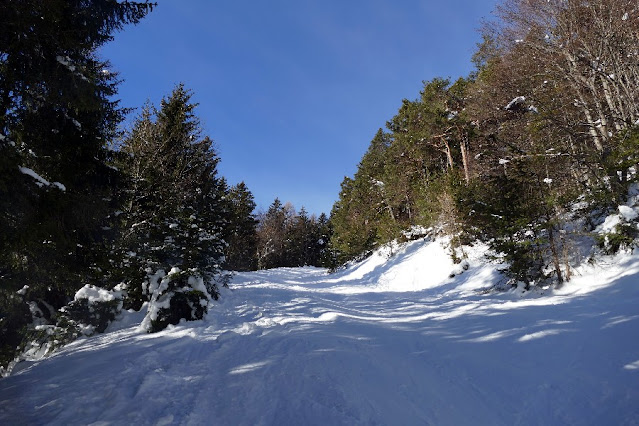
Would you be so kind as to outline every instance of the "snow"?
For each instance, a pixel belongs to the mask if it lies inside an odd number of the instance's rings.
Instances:
[[[639,215],[634,209],[628,206],[623,205],[618,207],[619,213],[626,221],[631,221],[637,218]]]
[[[623,223],[631,222],[639,217],[639,200],[636,194],[632,195],[639,189],[636,185],[631,188],[630,195],[631,195],[626,205],[622,205],[618,206],[619,214],[612,214],[606,217],[603,223],[598,226],[595,230],[596,233],[602,234],[613,233],[617,232],[617,226]]]
[[[88,81],[88,78],[81,73],[80,72],[76,72],[77,68],[76,66],[71,63],[72,61],[70,57],[66,56],[62,56],[58,55],[56,58],[57,62],[63,65],[64,66],[71,72],[85,81]],[[77,125],[79,129],[79,122]]]
[[[526,101],[526,97],[522,96],[517,96],[508,103],[504,108],[506,110],[510,110],[516,107],[521,105]]]
[[[59,182],[52,182],[51,185],[56,187],[62,191],[66,191],[66,186]]]
[[[50,184],[47,180],[43,178],[34,171],[32,169],[25,167],[19,167],[19,171],[24,174],[30,176],[36,180],[37,182],[36,184],[41,187],[44,186],[49,186]]]
[[[30,176],[36,180],[36,184],[40,187],[45,186],[54,186],[62,191],[66,191],[66,187],[62,183],[58,182],[53,182],[51,183],[42,177],[30,168],[24,167],[19,167],[19,171],[24,174]]]
[[[187,282],[189,286],[195,290],[199,291],[206,295],[208,295],[209,294],[204,283],[204,281],[202,277],[198,277],[190,276]]]
[[[56,58],[57,62],[63,65],[72,72],[75,72],[76,68],[75,66],[71,64],[71,59],[67,56],[63,56],[65,57],[58,55],[60,56],[56,56]]]
[[[90,304],[100,302],[107,302],[122,298],[122,293],[118,291],[110,291],[91,285],[87,284],[75,293],[74,300],[87,299]]]
[[[203,321],[183,323],[151,335],[138,328],[145,312],[123,311],[121,320],[111,325],[107,333],[75,341],[45,360],[19,364],[13,375],[0,380],[0,424],[170,424],[299,425],[440,424],[445,425],[636,424],[639,417],[639,254],[621,254],[575,268],[573,280],[558,290],[498,292],[490,289],[503,279],[496,265],[484,261],[485,246],[466,247],[469,263],[456,265],[449,259],[445,240],[423,239],[384,247],[365,260],[331,275],[319,268],[286,268],[237,274]],[[149,273],[150,286],[157,290],[165,273]]]

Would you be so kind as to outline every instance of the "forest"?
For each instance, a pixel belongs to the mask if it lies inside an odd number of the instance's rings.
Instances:
[[[403,99],[398,112],[375,135],[352,177],[345,177],[330,216],[310,214],[276,198],[265,212],[256,211],[253,195],[245,183],[229,184],[217,169],[220,158],[210,137],[204,134],[190,90],[180,83],[156,105],[142,105],[128,129],[121,126],[131,111],[121,108],[116,96],[120,76],[96,52],[119,31],[146,18],[157,5],[147,2],[52,0],[9,0],[0,4],[0,78],[0,367],[5,367],[25,353],[46,353],[83,335],[103,332],[123,309],[148,309],[143,325],[151,333],[184,320],[199,320],[211,309],[232,272],[307,265],[336,269],[347,262],[361,259],[388,242],[428,235],[447,235],[450,255],[458,263],[466,258],[464,247],[480,242],[488,244],[512,284],[523,283],[526,288],[550,284],[557,287],[570,280],[573,268],[589,256],[574,249],[587,238],[604,254],[634,247],[639,230],[630,214],[603,238],[591,232],[608,213],[624,202],[637,178],[639,143],[639,10],[632,0],[504,0],[481,29],[482,40],[473,55],[474,72],[461,78],[431,78],[414,100]]]

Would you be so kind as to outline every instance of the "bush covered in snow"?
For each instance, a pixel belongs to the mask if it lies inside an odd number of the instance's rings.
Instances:
[[[618,207],[619,213],[608,216],[604,222],[597,228],[598,234],[597,240],[600,248],[607,254],[614,254],[622,250],[632,249],[637,246],[637,239],[639,236],[639,224],[636,222],[639,215],[636,210],[626,205]]]
[[[101,333],[108,327],[109,323],[113,321],[121,310],[123,305],[121,292],[117,291],[110,291],[90,285],[86,285],[77,292],[73,301],[61,309],[61,317],[67,318],[70,323],[76,324],[80,331],[85,335],[91,335],[97,332]]]
[[[19,355],[15,361],[28,360],[38,360],[48,355],[58,348],[67,344],[78,338],[81,334],[80,330],[75,323],[62,316],[56,325],[46,324],[48,325],[39,325],[28,329],[20,347]]]
[[[149,277],[148,286],[144,291],[151,296],[146,317],[142,323],[142,328],[149,332],[156,332],[165,328],[170,324],[176,325],[183,319],[189,321],[202,319],[206,313],[210,301],[212,297],[210,291],[204,284],[204,280],[196,275],[190,275],[196,271],[181,271],[175,266],[168,274],[161,270]],[[214,292],[215,298],[218,293]]]

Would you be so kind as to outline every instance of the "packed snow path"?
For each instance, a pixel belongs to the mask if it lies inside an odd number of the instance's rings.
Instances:
[[[132,314],[107,334],[75,342],[54,356],[29,366],[0,382],[0,424],[273,425],[392,425],[639,424],[639,255],[616,259],[614,264],[582,268],[574,281],[560,290],[522,296],[520,291],[501,293],[482,291],[499,279],[494,267],[472,259],[468,271],[449,279],[455,269],[439,244],[420,241],[407,245],[388,262],[380,252],[363,263],[334,275],[313,268],[285,269],[239,274],[205,321],[182,324],[158,334],[144,334],[126,322],[140,319]]]

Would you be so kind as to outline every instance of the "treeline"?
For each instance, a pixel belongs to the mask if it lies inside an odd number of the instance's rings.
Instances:
[[[278,267],[316,266],[330,267],[335,263],[328,245],[333,231],[328,218],[323,212],[318,218],[314,215],[309,216],[303,206],[298,213],[291,203],[282,204],[277,198],[269,207],[266,212],[259,214],[259,223],[257,232],[258,244],[256,254],[256,266],[260,269],[268,269]]]
[[[509,264],[506,274],[527,286],[569,280],[577,241],[585,237],[604,215],[626,200],[630,185],[636,181],[639,146],[639,10],[632,0],[506,0],[497,8],[495,21],[486,24],[482,31],[483,39],[473,58],[477,70],[469,76],[454,81],[438,78],[426,82],[417,100],[404,100],[397,114],[375,136],[352,178],[345,178],[330,218],[334,233],[330,244],[339,263],[355,258],[400,235],[402,231],[415,226],[436,228],[451,237],[451,254],[458,259],[463,258],[462,244],[478,240],[488,243],[497,257]],[[599,240],[602,250],[611,251],[634,244],[638,227],[624,219],[611,234]]]

